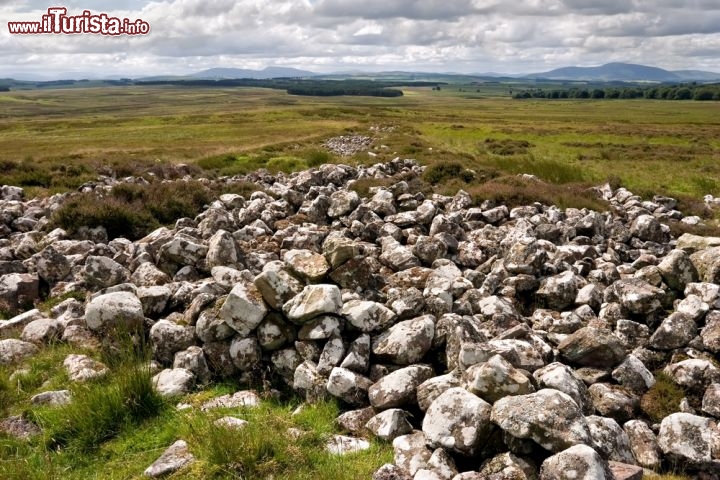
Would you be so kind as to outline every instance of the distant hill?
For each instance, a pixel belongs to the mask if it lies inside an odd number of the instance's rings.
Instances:
[[[720,80],[720,73],[690,70],[670,71],[659,68],[642,65],[615,62],[596,67],[567,67],[545,72],[527,75],[523,78],[540,78],[554,80],[599,81],[609,82],[614,81],[637,82],[660,82],[707,81],[715,81]]]
[[[267,67],[261,70],[230,68],[212,68],[188,75],[189,77],[207,79],[260,79],[283,78],[310,77],[317,75],[313,72],[293,68],[283,67]]]

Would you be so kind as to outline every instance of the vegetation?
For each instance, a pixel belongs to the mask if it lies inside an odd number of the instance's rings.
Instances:
[[[654,422],[659,422],[668,415],[678,412],[680,408],[679,405],[685,394],[682,389],[673,381],[671,377],[661,371],[655,374],[656,383],[641,399],[640,408]]]
[[[610,87],[582,88],[558,89],[548,90],[541,88],[537,88],[522,90],[515,93],[513,98],[520,99],[538,98],[557,99],[636,99],[679,100],[716,101],[720,100],[720,84],[701,84],[694,83],[688,84],[669,85]]]
[[[392,460],[392,448],[387,444],[375,442],[370,450],[340,458],[325,452],[324,445],[330,435],[337,432],[334,422],[339,406],[334,402],[324,402],[305,408],[297,415],[292,414],[298,404],[298,399],[264,401],[259,408],[222,409],[203,413],[198,407],[211,397],[235,391],[242,387],[236,384],[216,384],[207,390],[169,401],[158,396],[151,385],[147,349],[132,346],[126,339],[118,349],[101,352],[85,352],[105,362],[111,370],[104,378],[84,384],[70,385],[74,402],[62,407],[28,407],[28,400],[33,394],[52,389],[68,388],[70,384],[61,362],[70,353],[80,353],[65,345],[51,346],[29,361],[22,373],[13,375],[5,367],[0,372],[0,414],[22,415],[43,427],[45,433],[30,441],[15,440],[0,433],[0,479],[117,479],[140,478],[144,469],[178,438],[186,439],[197,461],[193,466],[172,476],[178,479],[281,478],[304,480],[319,478],[353,479],[370,477],[379,466]],[[213,421],[228,414],[249,421],[248,427],[238,431],[217,427]],[[306,432],[294,442],[288,442],[287,430],[290,426]],[[178,399],[195,406],[190,411],[178,411],[173,406]]]

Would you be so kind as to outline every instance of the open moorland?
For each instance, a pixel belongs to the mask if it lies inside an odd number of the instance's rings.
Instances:
[[[226,89],[165,87],[120,87],[114,88],[18,91],[0,94],[0,183],[47,187],[52,191],[75,187],[99,172],[126,175],[168,163],[192,163],[221,174],[239,173],[261,167],[284,170],[300,169],[315,161],[341,160],[317,154],[325,138],[350,133],[372,136],[375,158],[363,153],[346,161],[370,163],[396,157],[415,158],[426,164],[456,162],[485,175],[528,173],[554,183],[600,183],[611,179],[642,195],[667,194],[700,198],[706,194],[718,194],[720,186],[720,128],[716,103],[639,100],[587,101],[510,100],[506,87],[479,87],[472,85],[449,85],[438,91],[427,88],[406,89],[403,98],[336,97],[324,98],[290,96],[277,90],[244,88]]]

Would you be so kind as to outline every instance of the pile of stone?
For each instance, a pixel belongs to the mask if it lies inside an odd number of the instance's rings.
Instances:
[[[258,173],[246,178],[266,188],[247,197],[225,194],[195,218],[179,219],[174,228],[160,228],[139,241],[103,238],[102,231],[74,241],[63,230],[40,231],[60,199],[22,201],[22,190],[3,186],[0,250],[0,298],[11,310],[37,298],[44,287],[54,295],[80,290],[92,292],[84,304],[72,298],[53,308],[49,318],[33,309],[0,324],[3,339],[21,331],[20,339],[0,340],[0,364],[13,364],[36,353],[39,345],[58,339],[85,347],[116,327],[147,331],[161,370],[155,379],[158,390],[169,395],[182,394],[220,377],[266,378],[286,384],[311,402],[336,396],[345,408],[337,423],[354,437],[376,436],[392,442],[396,459],[376,472],[375,479],[556,479],[641,478],[643,468],[657,470],[679,465],[703,479],[717,479],[720,465],[720,238],[686,235],[674,240],[663,221],[685,219],[672,198],[658,197],[648,202],[624,189],[598,188],[593,192],[608,201],[608,212],[599,212],[536,204],[513,208],[488,202],[476,205],[467,193],[428,196],[411,191],[405,179],[422,174],[422,167],[407,159],[366,167],[330,165],[290,175]],[[666,374],[687,393],[673,413],[654,423],[640,408],[641,397],[653,387],[658,370]],[[354,180],[369,178],[398,177],[391,187],[374,188],[366,199],[351,190]],[[103,369],[86,358],[72,358],[68,366],[80,376],[102,375]]]
[[[351,156],[369,150],[373,142],[372,138],[368,136],[358,135],[344,135],[342,136],[333,137],[323,142],[323,147],[324,147],[334,153],[343,156]]]

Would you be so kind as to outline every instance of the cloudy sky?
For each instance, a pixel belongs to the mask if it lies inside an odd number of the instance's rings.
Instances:
[[[641,63],[671,69],[696,69],[720,71],[720,0],[455,0],[113,0],[67,0],[63,2],[31,0],[0,0],[0,77],[45,76],[137,76],[159,74],[183,74],[214,67],[262,68],[269,65],[288,66],[320,72],[359,70],[378,71],[396,69],[426,71],[530,73],[571,65],[592,66],[614,61]],[[84,35],[10,35],[7,21],[39,21],[44,12],[58,3],[68,8],[68,14],[79,15],[86,9],[95,14],[106,13],[120,18],[141,19],[151,24],[150,34],[143,37]]]

